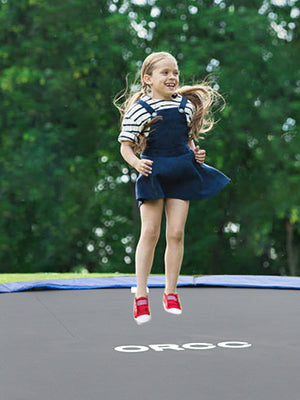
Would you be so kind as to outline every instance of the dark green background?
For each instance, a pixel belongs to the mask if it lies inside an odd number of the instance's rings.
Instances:
[[[266,274],[299,275],[300,201],[299,189],[300,153],[299,125],[300,93],[299,9],[294,1],[279,7],[270,2],[254,1],[204,1],[150,0],[146,1],[20,0],[3,0],[0,4],[1,65],[0,210],[0,272],[71,271],[85,266],[90,271],[106,271],[133,272],[135,247],[139,236],[140,222],[134,194],[135,172],[121,157],[117,140],[119,132],[119,115],[112,103],[114,96],[125,87],[128,73],[130,83],[134,81],[142,60],[152,51],[170,51],[178,60],[184,83],[189,84],[209,76],[216,82],[227,103],[225,110],[215,115],[219,123],[200,145],[208,151],[206,161],[231,177],[232,183],[213,199],[191,203],[186,229],[183,273],[204,274]],[[163,226],[152,272],[162,272],[165,241]],[[237,232],[229,228],[240,226]]]

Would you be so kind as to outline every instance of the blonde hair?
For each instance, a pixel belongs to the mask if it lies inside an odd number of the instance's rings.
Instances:
[[[189,131],[189,138],[197,141],[204,138],[200,135],[207,132],[215,125],[212,109],[212,106],[222,100],[223,104],[220,108],[221,111],[225,105],[225,100],[221,94],[214,89],[211,82],[204,80],[202,82],[192,85],[186,85],[178,88],[177,93],[191,101],[195,108]],[[128,93],[128,87],[118,96],[115,97],[114,104],[120,112],[121,116],[121,123],[126,112],[140,99],[142,95],[149,95],[151,91],[151,87],[144,80],[144,75],[151,75],[157,63],[168,58],[173,58],[177,64],[176,58],[167,52],[155,52],[146,57],[142,65],[140,73],[140,83],[141,87],[139,91],[134,93]],[[133,149],[136,154],[140,153],[145,149],[147,140],[144,131],[150,126],[163,117],[157,116],[144,126],[143,130],[138,138],[138,142],[134,143]],[[119,105],[117,101],[125,97],[123,104]]]

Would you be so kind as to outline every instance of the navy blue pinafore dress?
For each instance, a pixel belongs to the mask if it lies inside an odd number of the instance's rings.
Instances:
[[[196,162],[194,152],[188,145],[188,135],[189,129],[184,111],[187,101],[183,96],[179,107],[155,111],[147,102],[140,100],[137,102],[141,105],[150,113],[152,118],[158,115],[162,116],[162,120],[159,120],[151,125],[149,134],[145,150],[141,154],[140,158],[153,160],[152,169],[152,173],[147,176],[139,174],[135,185],[136,199],[139,207],[143,204],[144,200],[156,200],[162,198],[173,198],[185,200],[195,200],[204,199],[213,196],[229,183],[230,179],[220,171],[206,164],[201,164]]]

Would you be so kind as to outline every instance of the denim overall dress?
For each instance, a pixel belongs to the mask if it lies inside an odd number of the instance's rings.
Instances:
[[[139,207],[143,204],[144,200],[154,200],[162,198],[173,198],[185,200],[195,200],[204,199],[213,196],[229,183],[230,179],[220,171],[206,164],[201,164],[196,162],[194,152],[188,145],[188,134],[189,130],[184,109],[188,100],[183,97],[180,105],[173,108],[154,111],[154,109],[146,102],[140,99],[137,103],[141,105],[150,113],[152,119],[159,114],[163,118],[151,125],[146,147],[140,156],[143,159],[148,159],[153,160],[152,169],[152,173],[147,176],[139,174],[135,185],[136,199]]]

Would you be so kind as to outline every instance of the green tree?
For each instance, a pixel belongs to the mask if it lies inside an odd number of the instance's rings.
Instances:
[[[227,106],[213,132],[202,144],[208,152],[207,162],[226,172],[233,179],[230,187],[214,199],[192,205],[187,227],[184,271],[199,273],[298,273],[297,253],[299,245],[298,207],[299,161],[296,116],[299,109],[299,71],[296,67],[299,54],[296,50],[299,39],[294,23],[297,12],[291,13],[291,4],[279,8],[267,2],[221,2],[150,1],[142,3],[133,1],[127,10],[138,37],[142,40],[141,47],[147,54],[153,51],[168,50],[178,58],[185,82],[199,81],[209,74],[216,81],[216,85],[227,100]],[[162,269],[164,242],[158,249],[158,270]]]
[[[178,59],[184,83],[191,83],[210,76],[228,104],[221,114],[216,111],[217,126],[199,145],[207,149],[207,163],[219,168],[231,177],[233,183],[213,199],[191,203],[186,232],[183,273],[299,274],[299,174],[300,162],[297,117],[299,109],[299,10],[293,0],[280,7],[273,1],[219,1],[123,0],[84,2],[80,0],[58,1],[20,0],[3,2],[0,6],[0,89],[1,130],[0,151],[1,188],[0,193],[0,272],[34,271],[67,271],[82,265],[93,271],[133,271],[135,246],[139,235],[139,215],[134,196],[136,173],[121,157],[117,140],[119,129],[119,115],[112,103],[114,96],[126,86],[126,75],[132,83],[142,60],[152,51],[168,50]],[[163,272],[164,228],[157,249],[153,272]]]

